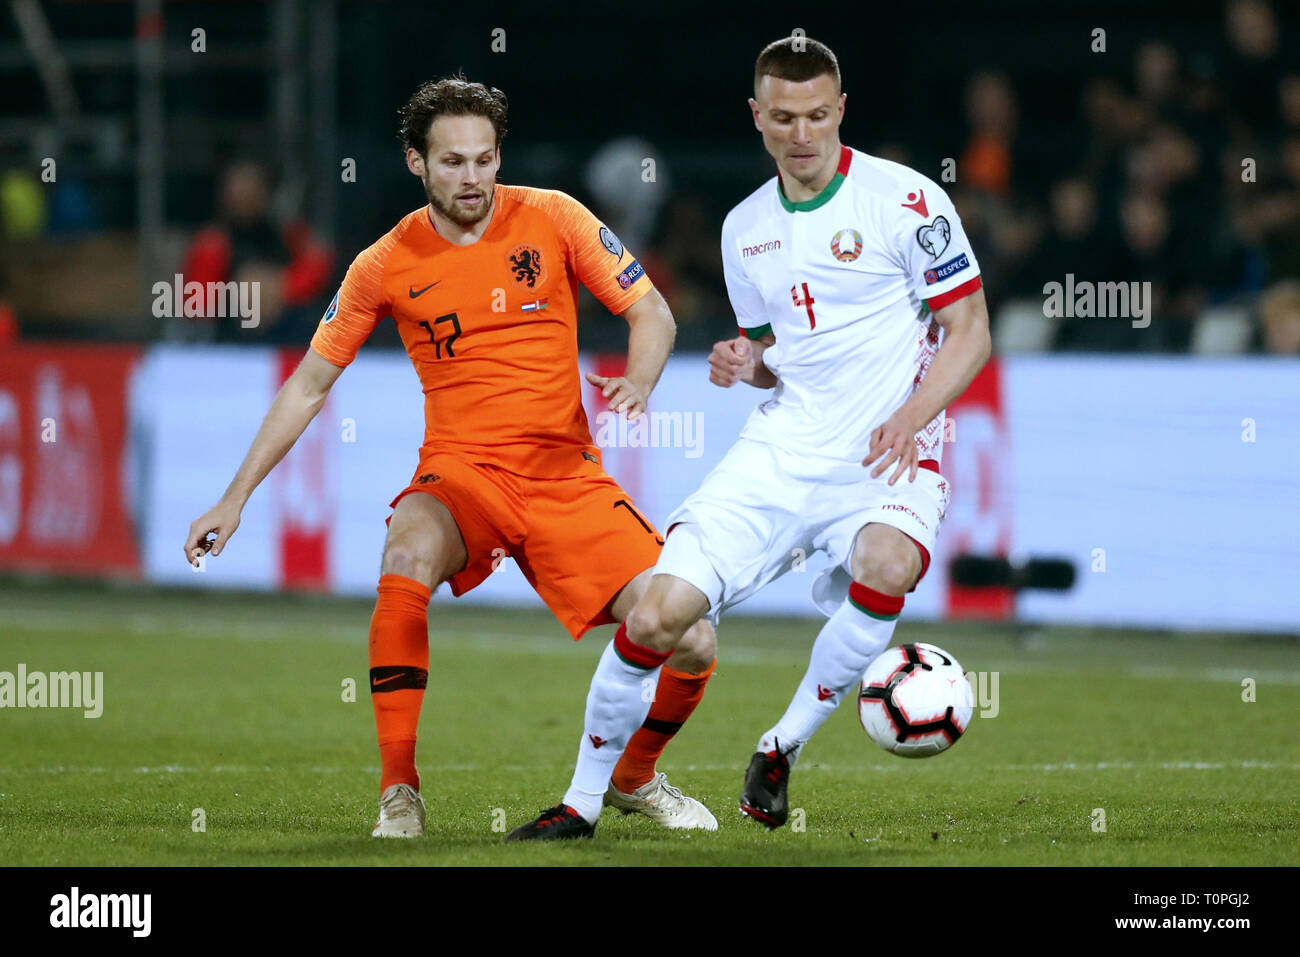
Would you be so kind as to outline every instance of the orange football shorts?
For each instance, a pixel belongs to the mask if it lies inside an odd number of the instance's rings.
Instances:
[[[575,450],[578,461],[571,476],[560,478],[531,478],[451,452],[431,452],[422,458],[410,484],[389,504],[393,507],[409,493],[420,492],[434,496],[448,508],[459,529],[467,551],[467,564],[449,579],[453,595],[461,596],[483,582],[506,556],[512,557],[536,592],[576,640],[591,628],[612,622],[608,607],[619,591],[638,574],[656,564],[664,539],[635,506],[630,497],[602,467]]]

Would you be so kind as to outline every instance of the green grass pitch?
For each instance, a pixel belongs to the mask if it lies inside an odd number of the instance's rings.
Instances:
[[[559,799],[571,773],[589,675],[611,629],[600,629],[576,645],[546,613],[435,604],[431,610],[431,666],[418,751],[430,821],[422,841],[378,841],[368,836],[377,805],[378,759],[365,673],[369,602],[304,596],[238,595],[11,582],[0,583],[0,671],[103,671],[104,707],[97,720],[69,710],[0,710],[0,863],[23,865],[437,865],[927,865],[1283,865],[1300,860],[1300,652],[1294,639],[1168,635],[1055,628],[1014,636],[1009,626],[901,623],[895,640],[939,643],[972,671],[998,672],[998,714],[974,719],[966,736],[947,754],[911,761],[888,755],[865,738],[852,705],[843,707],[805,750],[789,794],[804,827],[770,832],[739,816],[735,802],[756,737],[779,716],[805,665],[818,621],[736,617],[720,627],[720,662],[703,703],[660,763],[675,784],[706,802],[721,821],[718,833],[672,833],[607,810],[592,842],[504,846],[499,828],[520,824]],[[1255,702],[1243,702],[1244,678],[1255,679]],[[356,682],[355,701],[343,700],[346,678]],[[206,829],[193,828],[200,808]]]

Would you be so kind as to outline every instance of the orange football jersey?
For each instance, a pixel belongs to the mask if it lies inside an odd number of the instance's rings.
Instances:
[[[476,243],[459,247],[437,234],[425,206],[405,216],[390,232],[357,256],[312,339],[310,347],[333,364],[346,367],[383,316],[392,316],[424,390],[426,430],[421,454],[449,451],[535,478],[570,475],[581,451],[595,452],[583,406],[577,359],[577,283],[582,282],[613,314],[620,314],[653,288],[639,263],[582,204],[562,192],[497,184],[491,222]]]

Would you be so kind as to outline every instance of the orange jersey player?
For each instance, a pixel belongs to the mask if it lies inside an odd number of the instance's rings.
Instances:
[[[582,205],[562,192],[496,184],[507,111],[501,92],[457,77],[424,84],[401,111],[407,168],[421,180],[429,201],[356,257],[311,341],[311,348],[274,401],[243,464],[220,501],[191,525],[184,550],[191,563],[207,550],[219,556],[250,494],[305,430],[335,381],[383,316],[392,315],[425,394],[426,432],[413,480],[393,501],[369,640],[370,679],[382,766],[377,838],[422,835],[426,816],[415,759],[418,720],[428,676],[427,608],[433,587],[447,580],[458,597],[483,582],[501,556],[508,554],[575,640],[592,627],[622,620],[646,589],[663,540],[621,487],[604,471],[583,411],[577,349],[577,283],[630,324],[628,364],[623,377],[588,376],[618,412],[641,416],[671,348],[675,329],[670,310],[629,250]],[[605,753],[626,749],[607,791],[587,795],[589,815],[605,804],[645,814],[667,827],[716,829],[716,821],[703,805],[672,787],[655,767],[658,756],[698,703],[714,667],[712,626],[701,621],[660,674],[651,713],[640,730]],[[647,652],[620,632],[603,653],[635,671]],[[593,687],[587,710],[608,706]]]

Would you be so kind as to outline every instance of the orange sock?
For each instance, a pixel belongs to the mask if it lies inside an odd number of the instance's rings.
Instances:
[[[415,762],[415,748],[420,711],[427,681],[428,659],[427,607],[432,590],[416,580],[393,574],[385,574],[378,580],[378,597],[369,630],[369,673],[382,767],[381,792],[393,784],[405,783],[419,789],[420,781]]]
[[[665,667],[661,669],[653,703],[644,724],[631,738],[613,773],[612,782],[617,789],[627,795],[650,781],[654,775],[656,763],[668,743],[694,711],[715,668],[716,659],[700,674],[692,674]]]

